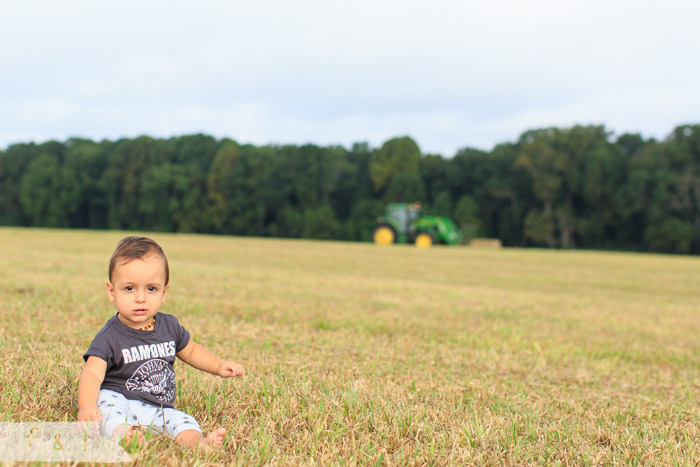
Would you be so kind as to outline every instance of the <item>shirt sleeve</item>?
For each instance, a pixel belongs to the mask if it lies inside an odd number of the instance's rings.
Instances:
[[[107,340],[102,332],[95,337],[90,346],[83,356],[84,361],[88,361],[87,360],[89,356],[95,356],[100,358],[107,362],[109,366],[113,359],[113,351]]]
[[[179,352],[184,349],[190,340],[190,335],[188,331],[183,327],[175,317],[172,317],[172,323],[173,333],[175,338],[176,352]]]

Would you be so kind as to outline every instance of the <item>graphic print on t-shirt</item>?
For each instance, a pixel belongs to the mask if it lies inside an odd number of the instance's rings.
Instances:
[[[139,391],[152,394],[155,398],[162,402],[170,403],[173,399],[175,394],[175,373],[170,368],[166,361],[158,359],[154,359],[142,364],[126,382],[126,388],[131,391]]]

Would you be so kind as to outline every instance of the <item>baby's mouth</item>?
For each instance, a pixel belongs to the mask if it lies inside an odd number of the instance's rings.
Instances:
[[[137,309],[131,310],[136,314],[144,314],[149,310],[145,309],[141,308],[142,309]]]

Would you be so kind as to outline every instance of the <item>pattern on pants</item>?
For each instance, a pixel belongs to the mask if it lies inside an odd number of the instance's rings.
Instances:
[[[158,432],[175,437],[184,430],[193,429],[201,432],[200,426],[192,416],[171,408],[163,408],[137,400],[128,400],[121,394],[108,390],[101,390],[98,397],[98,408],[102,415],[101,431],[103,435],[110,436],[118,426],[125,424],[136,426],[151,427]]]

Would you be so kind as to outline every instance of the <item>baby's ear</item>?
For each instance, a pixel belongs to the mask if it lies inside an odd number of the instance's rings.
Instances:
[[[114,302],[115,301],[114,294],[114,287],[112,283],[108,281],[106,284],[106,285],[108,296],[110,302]]]
[[[165,302],[166,296],[169,289],[170,284],[166,285],[165,284],[164,291],[161,303],[162,305]]]

